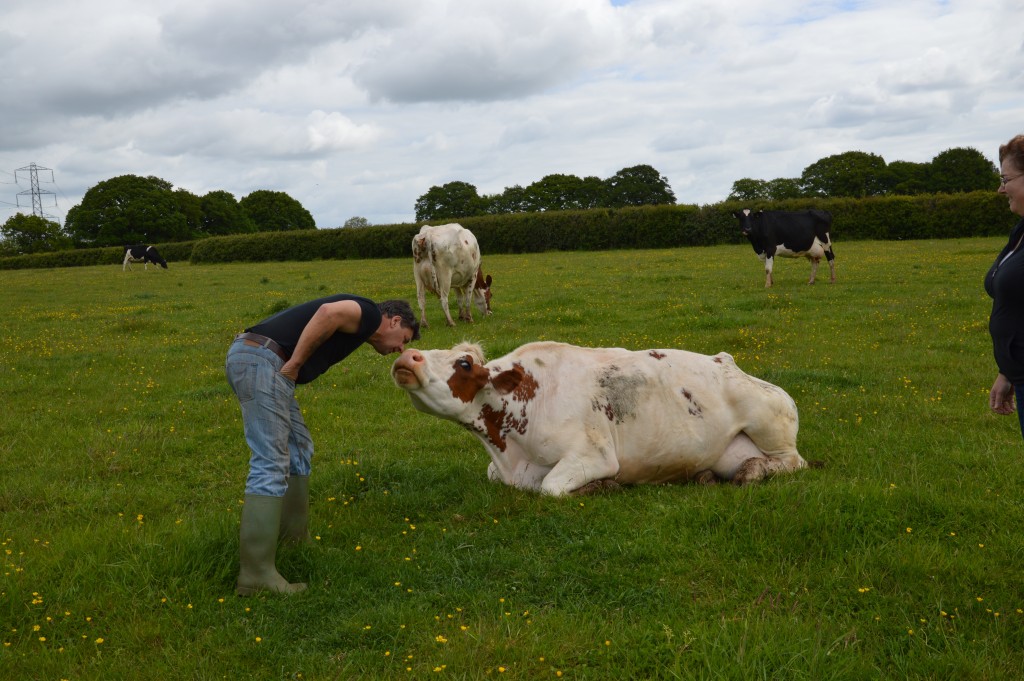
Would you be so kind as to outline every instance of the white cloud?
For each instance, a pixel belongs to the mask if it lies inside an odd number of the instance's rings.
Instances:
[[[993,156],[997,145],[1024,129],[1024,51],[1019,33],[1024,7],[1014,0],[856,0],[783,0],[768,4],[751,0],[635,0],[623,4],[606,0],[521,0],[515,3],[391,0],[360,3],[187,0],[180,2],[101,0],[94,2],[9,0],[0,7],[0,121],[0,180],[31,162],[54,169],[61,218],[89,186],[119,174],[156,175],[197,193],[223,188],[240,197],[258,188],[286,191],[308,208],[321,226],[337,226],[356,214],[376,223],[412,220],[415,200],[433,185],[461,179],[490,194],[555,173],[606,177],[625,167],[647,162],[669,178],[679,202],[708,203],[724,199],[736,179],[793,177],[824,155],[859,149],[893,160],[925,161],[953,146],[971,146]],[[0,201],[12,202],[21,185],[0,185]]]

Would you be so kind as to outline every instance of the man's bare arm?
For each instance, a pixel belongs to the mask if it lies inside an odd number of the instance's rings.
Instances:
[[[312,354],[329,338],[338,331],[353,333],[358,330],[363,310],[356,301],[347,300],[323,304],[317,311],[303,330],[290,359],[282,367],[279,372],[295,382],[301,368]]]

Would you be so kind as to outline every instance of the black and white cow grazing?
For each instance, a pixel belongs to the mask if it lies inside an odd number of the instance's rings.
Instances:
[[[166,260],[161,256],[155,247],[142,244],[126,245],[123,248],[125,253],[122,271],[126,269],[131,270],[131,263],[144,262],[144,269],[148,269],[148,263],[161,266],[165,269],[168,267]]]
[[[832,217],[829,212],[821,210],[785,211],[758,211],[754,213],[747,209],[731,214],[739,220],[742,233],[749,239],[755,252],[765,265],[766,287],[773,286],[773,261],[775,255],[790,257],[806,257],[813,263],[809,283],[814,285],[817,268],[822,257],[826,258],[830,267],[831,282],[835,282],[835,266],[830,235]]]

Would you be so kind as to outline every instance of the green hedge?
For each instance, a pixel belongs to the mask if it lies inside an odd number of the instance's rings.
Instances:
[[[98,248],[75,249],[33,254],[4,258],[0,258],[0,270],[86,266],[114,264],[121,266],[124,259],[124,247],[104,247]],[[189,261],[196,241],[155,244],[161,254],[168,263]]]
[[[263,233],[209,238],[196,243],[191,256],[192,263],[289,261],[304,261],[324,259],[363,259],[403,257],[411,254],[411,241],[419,229],[418,225],[407,224],[343,229],[321,229]]]
[[[682,205],[513,214],[465,218],[457,221],[475,234],[483,254],[701,246],[744,241],[732,213],[744,208],[794,210],[816,207],[833,213],[833,239],[838,243],[851,240],[893,240],[982,236],[1005,236],[1019,218],[1008,210],[1006,197],[987,191],[964,194],[856,199],[799,199],[780,202],[725,202],[706,206]],[[411,242],[421,224],[404,224],[343,229],[319,229],[207,238],[199,241],[157,245],[168,262],[189,260],[194,263],[289,261],[344,259],[406,258],[411,255]],[[0,269],[122,264],[122,248],[72,250],[0,259]]]

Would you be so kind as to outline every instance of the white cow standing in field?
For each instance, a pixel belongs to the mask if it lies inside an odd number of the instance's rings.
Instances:
[[[429,326],[425,316],[426,292],[431,292],[439,296],[448,327],[456,325],[449,312],[448,297],[451,289],[455,289],[460,319],[473,323],[471,304],[475,302],[481,314],[491,315],[490,305],[492,276],[482,276],[480,251],[476,238],[469,230],[456,223],[437,226],[424,225],[412,241],[417,298],[421,314],[421,325],[424,329]]]
[[[512,486],[553,495],[588,492],[611,485],[692,481],[709,483],[722,479],[741,484],[808,466],[796,449],[798,417],[795,403],[783,389],[742,372],[728,353],[709,356],[673,349],[630,351],[619,348],[585,348],[550,341],[525,344],[509,354],[486,363],[480,346],[464,342],[449,350],[406,350],[392,365],[392,380],[407,392],[417,410],[458,423],[478,437],[491,457],[487,477]]]

